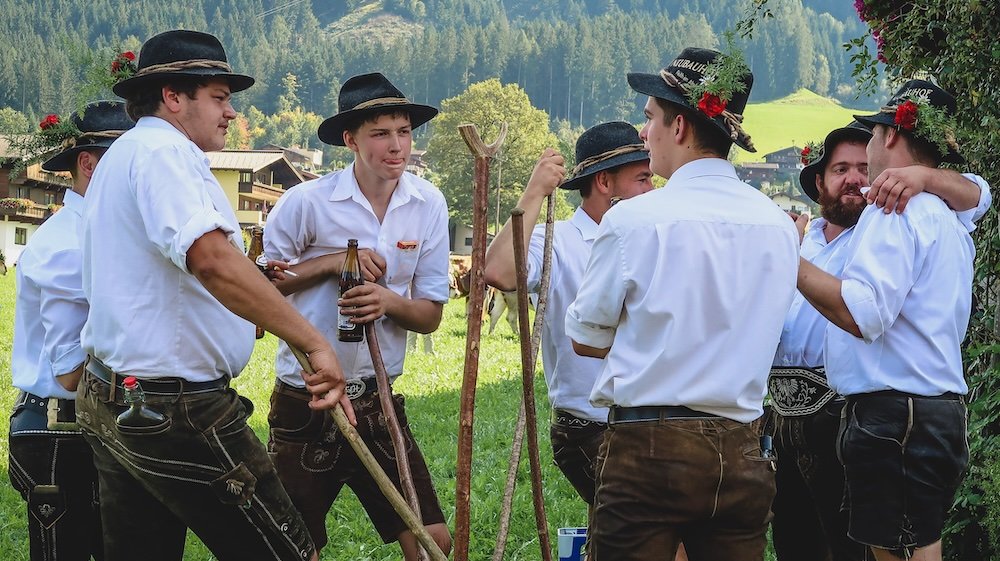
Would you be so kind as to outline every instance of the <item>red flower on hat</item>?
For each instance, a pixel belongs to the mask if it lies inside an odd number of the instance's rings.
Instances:
[[[802,149],[801,154],[801,160],[804,165],[807,165],[809,162],[809,156],[812,151],[811,146],[807,146]]]
[[[124,71],[128,74],[119,78],[129,78],[136,70],[134,62],[137,56],[131,51],[126,51],[119,54],[112,62],[110,67],[113,75],[117,75]]]
[[[47,130],[59,124],[59,119],[58,115],[54,114],[48,114],[40,123],[40,128],[43,130]]]
[[[918,109],[918,105],[911,100],[908,100],[897,106],[894,121],[896,125],[905,130],[909,131],[913,131],[917,123]]]
[[[705,91],[698,103],[698,109],[703,113],[710,118],[716,117],[721,114],[726,110],[727,102],[716,95]]]

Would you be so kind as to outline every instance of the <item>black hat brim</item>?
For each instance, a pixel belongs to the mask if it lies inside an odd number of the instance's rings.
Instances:
[[[894,115],[882,112],[871,115],[855,115],[853,118],[870,130],[873,130],[875,125],[883,125],[894,128],[897,128],[895,121]],[[959,164],[963,164],[967,161],[956,150],[949,148],[949,153],[943,157],[941,161],[948,163]]]
[[[80,152],[88,150],[104,150],[111,146],[115,138],[101,138],[84,145],[77,145],[62,151],[53,156],[44,162],[41,166],[43,170],[51,172],[71,172],[76,163],[77,156]]]
[[[235,73],[220,72],[219,69],[207,68],[196,68],[173,72],[152,73],[139,76],[134,76],[115,84],[112,88],[113,93],[127,100],[132,93],[143,88],[148,87],[152,84],[166,82],[175,77],[185,77],[215,79],[225,80],[229,84],[231,93],[236,93],[247,89],[254,85],[255,79],[249,76]]]
[[[569,190],[578,190],[585,186],[586,182],[597,173],[615,168],[629,163],[645,161],[649,161],[649,153],[644,150],[637,151],[619,155],[593,165],[585,169],[585,172],[566,180],[558,186],[562,189]]]
[[[724,134],[726,138],[730,138],[730,132],[721,120],[710,118],[692,106],[681,91],[668,85],[658,74],[638,73],[627,73],[627,81],[632,89],[642,94],[662,99],[688,110],[699,119],[716,127]],[[756,149],[739,140],[735,140],[734,143],[741,148],[751,153],[756,152]]]
[[[824,140],[823,156],[803,168],[800,173],[799,180],[801,190],[814,202],[819,203],[819,193],[816,184],[816,177],[822,173],[833,151],[833,147],[847,140],[852,139],[867,143],[871,136],[870,132],[866,132],[854,126],[849,126],[832,131]]]
[[[330,117],[323,121],[319,127],[317,133],[320,140],[327,144],[337,146],[345,146],[343,136],[347,123],[366,116],[389,111],[403,111],[410,115],[410,126],[414,129],[428,122],[438,114],[438,108],[419,104],[389,104],[355,110],[348,110]]]

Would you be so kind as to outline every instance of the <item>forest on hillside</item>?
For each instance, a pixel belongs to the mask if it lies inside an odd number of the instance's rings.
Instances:
[[[93,52],[112,53],[118,49],[136,50],[145,38],[172,27],[205,30],[220,36],[237,71],[256,76],[258,85],[237,97],[237,105],[274,113],[288,72],[295,76],[303,109],[323,116],[334,113],[339,85],[352,74],[380,70],[417,101],[435,105],[465,90],[469,84],[495,77],[523,88],[535,106],[547,112],[551,118],[586,127],[600,121],[635,117],[639,101],[624,81],[625,72],[658,70],[686,45],[719,46],[721,34],[743,14],[745,0],[186,0],[182,2],[159,0],[0,0],[0,103],[30,117],[73,109],[87,59]],[[752,43],[743,45],[756,78],[751,101],[770,100],[804,87],[855,105],[853,71],[844,43],[862,35],[864,29],[846,0],[782,0],[771,3],[774,16],[759,24]]]

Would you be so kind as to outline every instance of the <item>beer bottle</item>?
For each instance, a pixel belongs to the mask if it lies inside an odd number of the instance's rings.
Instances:
[[[362,285],[364,281],[361,271],[358,253],[358,239],[348,239],[348,249],[340,279],[339,293],[342,298],[344,293],[356,286]],[[344,315],[338,306],[338,339],[342,342],[359,342],[363,340],[364,330],[364,324],[355,324],[350,322],[351,316]]]
[[[247,251],[247,255],[255,264],[261,272],[266,274],[267,264],[267,259],[263,249],[263,228],[259,226],[252,226],[250,229],[250,243]],[[263,339],[266,330],[259,326],[255,326],[255,335],[256,339]]]
[[[137,379],[133,375],[123,379],[123,387],[125,395],[125,401],[130,408],[118,415],[115,423],[120,427],[127,428],[138,432],[159,430],[166,421],[166,416],[146,406],[144,393]]]

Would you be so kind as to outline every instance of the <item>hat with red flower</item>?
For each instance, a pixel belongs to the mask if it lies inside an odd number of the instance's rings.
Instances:
[[[727,36],[729,46],[726,53],[704,48],[686,48],[671,62],[657,74],[629,73],[627,77],[630,86],[637,92],[661,99],[689,110],[699,119],[712,125],[738,146],[750,152],[756,152],[750,137],[742,128],[743,114],[753,82],[753,76],[745,63],[741,52],[733,45],[731,37]]]
[[[134,125],[125,112],[125,104],[120,101],[98,101],[87,104],[81,111],[73,113],[69,119],[73,134],[62,140],[60,151],[43,163],[42,168],[48,171],[71,171],[76,163],[76,157],[79,152],[86,150],[108,149],[114,140]],[[45,119],[56,116],[51,115]]]
[[[247,89],[255,83],[254,77],[234,73],[228,62],[224,48],[218,38],[208,33],[185,30],[172,30],[150,37],[141,47],[134,72],[122,72],[134,59],[124,52],[111,63],[111,71],[120,79],[112,88],[115,94],[127,99],[142,88],[155,87],[173,77],[181,76],[210,79],[215,78],[226,80],[233,93]]]
[[[853,121],[847,126],[835,129],[826,136],[822,144],[816,143],[808,143],[802,154],[802,159],[804,166],[800,173],[799,182],[802,191],[815,202],[819,203],[819,195],[816,178],[823,173],[831,155],[839,144],[848,141],[867,144],[872,135],[869,129],[857,121]]]
[[[955,123],[956,101],[952,95],[935,84],[925,80],[910,80],[903,85],[880,111],[874,115],[854,116],[860,123],[870,129],[879,124],[895,128],[904,133],[928,143],[937,149],[943,162],[954,163],[964,163],[964,158],[958,153],[959,147],[955,138]]]

